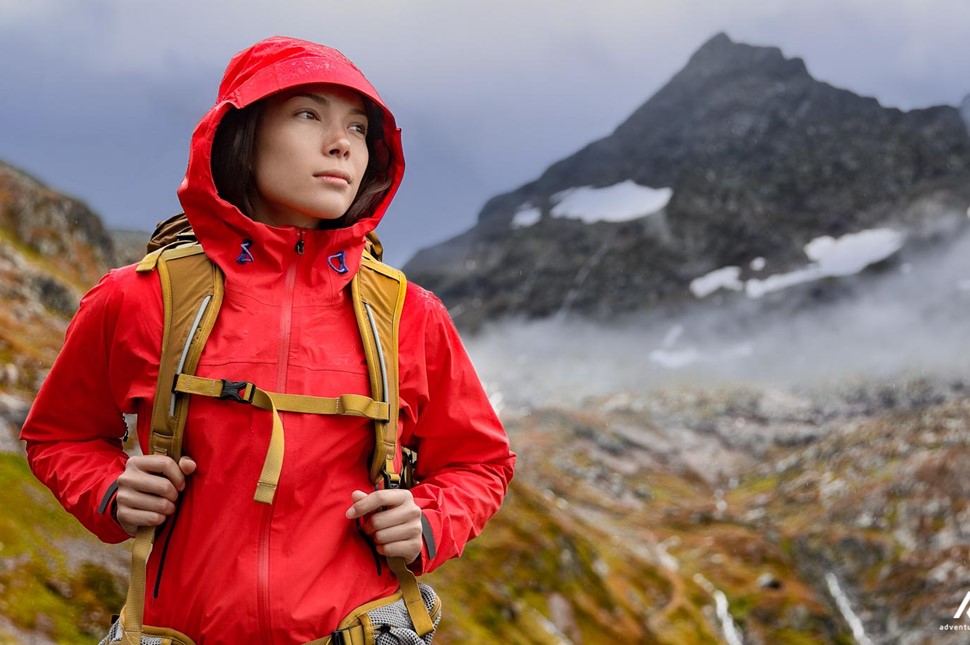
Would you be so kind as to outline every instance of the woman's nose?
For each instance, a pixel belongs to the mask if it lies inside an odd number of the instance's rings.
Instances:
[[[345,157],[350,154],[351,147],[349,138],[346,132],[342,129],[328,133],[327,139],[327,147],[328,155]]]

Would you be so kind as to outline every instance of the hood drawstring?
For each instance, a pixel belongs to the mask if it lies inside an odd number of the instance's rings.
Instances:
[[[237,258],[236,263],[243,264],[254,262],[254,258],[250,250],[253,243],[252,240],[246,239],[240,244],[241,252]]]
[[[339,274],[344,274],[348,272],[349,268],[346,263],[346,251],[340,251],[327,258],[327,262],[332,270]]]

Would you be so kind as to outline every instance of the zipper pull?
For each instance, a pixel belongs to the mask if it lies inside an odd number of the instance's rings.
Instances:
[[[301,231],[297,242],[295,248],[296,253],[303,256],[305,247],[304,242],[304,233]]]

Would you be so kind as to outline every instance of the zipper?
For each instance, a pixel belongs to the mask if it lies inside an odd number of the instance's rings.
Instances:
[[[164,544],[161,553],[153,591],[153,599],[157,599],[159,596],[160,585],[163,571],[166,561],[167,554],[170,543],[182,504],[180,499],[179,499],[174,512],[167,524],[167,532]]]
[[[258,599],[258,632],[260,636],[260,642],[271,642],[272,627],[271,614],[271,605],[269,587],[270,554],[269,549],[274,505],[267,505],[264,511],[260,526],[260,538],[257,563],[258,569],[258,581],[257,585]],[[267,637],[264,641],[263,636]]]
[[[278,350],[278,366],[276,388],[278,392],[286,392],[288,361],[291,342],[291,334],[294,299],[298,270],[305,248],[304,238],[305,232],[300,229],[294,249],[295,256],[286,269],[284,297],[280,314],[280,338]],[[261,523],[257,559],[257,616],[260,635],[272,635],[270,580],[270,548],[272,524],[275,504],[265,506]]]

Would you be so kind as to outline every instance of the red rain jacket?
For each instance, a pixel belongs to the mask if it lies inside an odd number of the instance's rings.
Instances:
[[[194,131],[186,176],[179,190],[180,201],[207,254],[225,273],[225,302],[197,369],[200,376],[250,381],[266,390],[327,397],[348,393],[369,394],[367,369],[349,295],[349,282],[359,267],[365,234],[378,224],[404,173],[399,131],[390,112],[357,68],[335,50],[302,41],[273,37],[237,54],[229,64],[215,104]],[[190,405],[183,450],[199,464],[181,496],[177,522],[168,521],[149,560],[145,623],[180,630],[200,643],[301,643],[329,634],[351,609],[396,590],[398,583],[385,565],[379,576],[374,554],[345,514],[354,489],[369,490],[368,466],[374,431],[367,419],[283,413],[286,457],[273,505],[254,502],[253,495],[270,439],[270,413],[228,401],[194,397]],[[104,508],[125,463],[123,413],[137,413],[139,442],[146,451],[163,328],[159,281],[155,273],[138,274],[131,266],[111,271],[83,299],[59,355],[22,430],[32,471],[86,527],[108,543],[128,538]],[[312,83],[336,83],[368,96],[385,110],[384,137],[394,159],[392,189],[372,215],[347,228],[332,230],[276,228],[257,223],[217,196],[210,169],[210,151],[217,124],[230,107],[242,107],[285,88]],[[422,574],[457,556],[500,506],[513,471],[514,455],[443,305],[431,293],[409,283],[400,326],[400,441],[418,448],[420,484],[411,490],[431,525],[438,553],[431,560],[426,549],[411,568]],[[241,246],[248,239],[248,262]]]

